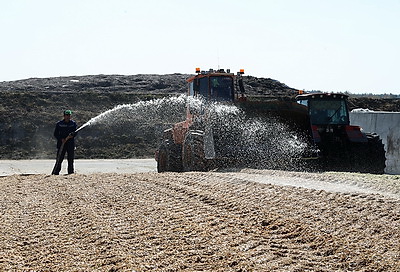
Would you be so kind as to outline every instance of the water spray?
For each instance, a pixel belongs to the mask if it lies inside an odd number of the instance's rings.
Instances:
[[[275,121],[270,118],[266,120],[246,116],[245,112],[234,105],[228,105],[223,103],[204,101],[204,100],[184,95],[171,97],[156,99],[129,104],[118,105],[113,108],[103,112],[89,120],[69,135],[69,139],[76,136],[76,134],[87,127],[97,124],[104,126],[113,126],[117,132],[119,128],[114,126],[124,125],[120,129],[134,129],[136,124],[149,126],[158,124],[157,131],[161,132],[163,129],[168,128],[175,123],[179,122],[186,117],[186,110],[188,106],[192,111],[202,113],[207,108],[210,120],[210,124],[215,132],[219,135],[220,140],[226,142],[226,146],[229,148],[239,147],[234,155],[239,158],[253,159],[258,164],[278,164],[284,161],[290,164],[291,158],[296,157],[305,149],[301,139],[297,138],[293,132],[286,126]],[[57,158],[57,163],[61,162],[62,158]]]

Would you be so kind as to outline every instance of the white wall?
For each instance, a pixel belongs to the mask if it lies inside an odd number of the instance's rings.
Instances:
[[[381,139],[385,146],[386,156],[386,165],[385,172],[391,174],[400,174],[400,112],[388,112],[358,111],[354,111],[350,113],[350,120],[352,125],[357,125],[362,127],[365,132],[375,132],[380,135]]]

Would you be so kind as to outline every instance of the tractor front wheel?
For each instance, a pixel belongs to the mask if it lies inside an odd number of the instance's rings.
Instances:
[[[175,172],[181,172],[182,170],[181,145],[170,143],[170,141],[166,140],[165,142],[161,144],[158,151],[157,166],[157,170],[159,173],[164,172],[170,171]]]
[[[200,131],[189,131],[186,136],[184,142],[182,151],[182,155],[183,171],[208,171],[207,164],[207,159],[205,158],[204,145],[204,134]]]

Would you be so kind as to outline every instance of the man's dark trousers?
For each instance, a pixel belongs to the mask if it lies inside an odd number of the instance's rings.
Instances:
[[[55,174],[58,175],[61,170],[61,165],[64,159],[66,153],[67,153],[68,169],[68,174],[70,174],[74,173],[74,150],[75,148],[73,143],[71,142],[66,142],[64,145],[62,151],[61,149],[61,154],[59,154],[60,150],[59,148],[57,154],[57,159],[59,159],[57,166],[55,170]]]

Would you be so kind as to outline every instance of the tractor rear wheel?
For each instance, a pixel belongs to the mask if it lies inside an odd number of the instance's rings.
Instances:
[[[205,158],[204,145],[204,133],[200,131],[189,131],[186,136],[184,142],[182,151],[182,155],[183,171],[208,171],[207,163],[207,159]]]
[[[367,143],[358,143],[354,145],[351,151],[352,153],[351,157],[352,171],[375,174],[384,174],[385,164],[386,159],[385,154],[384,146],[378,134],[372,133],[368,133],[366,134],[368,141]]]
[[[369,173],[378,174],[383,174],[386,166],[385,162],[386,162],[385,152],[384,145],[378,134],[373,133],[371,134],[367,134],[368,142],[369,155],[367,159],[368,161],[369,169]]]

